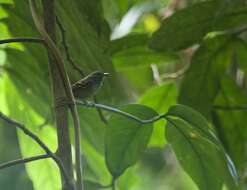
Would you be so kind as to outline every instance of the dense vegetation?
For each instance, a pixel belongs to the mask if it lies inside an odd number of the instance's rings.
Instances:
[[[111,189],[116,190],[177,190],[225,190],[247,189],[246,179],[247,101],[246,77],[247,67],[247,6],[245,0],[124,0],[0,0],[0,164],[0,186],[7,190],[21,189],[40,190],[72,189],[79,190],[77,178],[75,186],[69,186],[74,183],[75,176],[80,176],[80,159],[82,163],[82,179],[85,190]],[[89,102],[77,102],[75,107],[70,103],[58,104],[65,99],[74,102],[74,98],[70,93],[70,85],[95,70],[107,72],[111,74],[106,80],[96,96],[91,98]],[[80,134],[76,126],[77,110],[80,122]],[[5,163],[19,158],[21,164]],[[25,158],[32,158],[36,160],[23,164]],[[43,26],[49,35],[48,40],[42,30]],[[31,3],[37,3],[38,7],[33,7]],[[50,37],[54,41],[54,45],[49,41]],[[80,136],[80,145],[76,140]],[[42,21],[34,17],[41,17]]]

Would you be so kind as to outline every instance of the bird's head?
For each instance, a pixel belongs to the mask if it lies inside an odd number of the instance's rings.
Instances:
[[[98,82],[102,81],[104,77],[109,75],[109,73],[105,73],[100,71],[96,71],[92,73],[91,73],[89,77],[95,81],[96,82]]]

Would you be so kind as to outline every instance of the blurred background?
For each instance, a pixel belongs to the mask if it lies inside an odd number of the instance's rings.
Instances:
[[[66,36],[71,56],[74,60],[83,70],[87,74],[97,69],[112,73],[97,96],[99,102],[116,107],[129,103],[138,103],[149,106],[159,113],[165,113],[170,106],[179,102],[192,106],[203,114],[214,124],[218,126],[224,126],[228,128],[215,129],[226,147],[236,166],[241,179],[241,184],[245,184],[246,176],[246,153],[245,149],[246,135],[245,131],[246,119],[244,112],[213,112],[209,111],[215,102],[225,104],[226,102],[222,95],[216,96],[215,90],[219,87],[216,79],[218,68],[213,68],[213,77],[209,68],[208,74],[196,67],[197,76],[210,76],[202,82],[200,77],[191,77],[188,73],[191,85],[181,85],[190,67],[192,58],[204,38],[209,31],[193,44],[186,44],[180,47],[176,47],[176,39],[167,40],[167,51],[160,51],[149,46],[153,33],[158,30],[165,20],[178,11],[203,1],[197,0],[95,0],[82,1],[58,0],[56,4],[56,11],[66,30]],[[56,150],[56,132],[52,110],[51,90],[46,50],[40,44],[22,43],[0,45],[0,110],[4,113],[24,124],[31,130],[40,136],[52,150]],[[121,176],[117,183],[120,190],[143,190],[197,190],[197,186],[179,164],[174,153],[164,137],[164,121],[160,121],[155,124],[154,132],[147,148],[136,165],[130,168]],[[85,178],[105,184],[109,184],[111,178],[104,161],[104,131],[106,126],[101,121],[96,110],[79,107],[79,113],[81,117],[82,133],[82,141]],[[36,190],[42,189],[49,190],[59,189],[60,185],[58,169],[51,160],[44,160],[22,165],[18,165],[0,171],[0,186],[7,190],[21,189]],[[0,39],[15,37],[39,37],[32,20],[27,0],[0,0]],[[8,125],[0,123],[0,163],[19,158],[41,154],[42,150],[30,139],[21,132]],[[224,83],[229,96],[229,102],[235,104],[246,104],[244,69],[233,63],[233,45],[222,54],[219,62],[230,62],[225,70],[229,71]],[[190,33],[190,24],[178,31],[172,28],[169,34],[177,34],[177,38],[184,38],[183,31],[192,38],[197,28],[192,28]],[[66,66],[72,82],[78,81],[81,77],[67,61]],[[195,61],[210,65],[209,55],[200,54]],[[57,28],[58,45],[66,60],[64,49],[61,40],[61,34]],[[225,7],[228,1],[224,0],[222,5],[213,11],[217,17]],[[229,27],[241,25],[246,18],[242,16]],[[242,63],[246,58],[246,49],[239,53]],[[198,80],[204,88],[200,88],[192,83]],[[194,97],[193,90],[202,92],[200,96]],[[110,112],[104,112],[106,118],[110,117]],[[182,17],[176,22],[179,26],[182,22]],[[195,14],[194,19],[204,20]],[[216,84],[216,87],[207,87],[212,83]],[[152,47],[160,41],[153,41]],[[208,49],[213,51],[216,45]],[[192,102],[199,97],[198,102]],[[245,13],[245,6],[241,10]],[[218,35],[214,33],[213,37]]]

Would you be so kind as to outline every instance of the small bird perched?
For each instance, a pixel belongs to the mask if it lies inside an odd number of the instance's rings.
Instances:
[[[100,71],[96,71],[91,73],[82,79],[78,81],[72,85],[72,89],[73,93],[76,98],[84,99],[89,97],[95,95],[98,90],[99,90],[103,83],[103,80],[105,76],[109,75],[109,73],[105,73]]]

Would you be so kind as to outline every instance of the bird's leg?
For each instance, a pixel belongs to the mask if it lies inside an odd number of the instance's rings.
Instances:
[[[88,101],[84,99],[76,99],[80,101],[80,103],[84,104],[86,107],[94,107],[94,104],[96,103]]]

